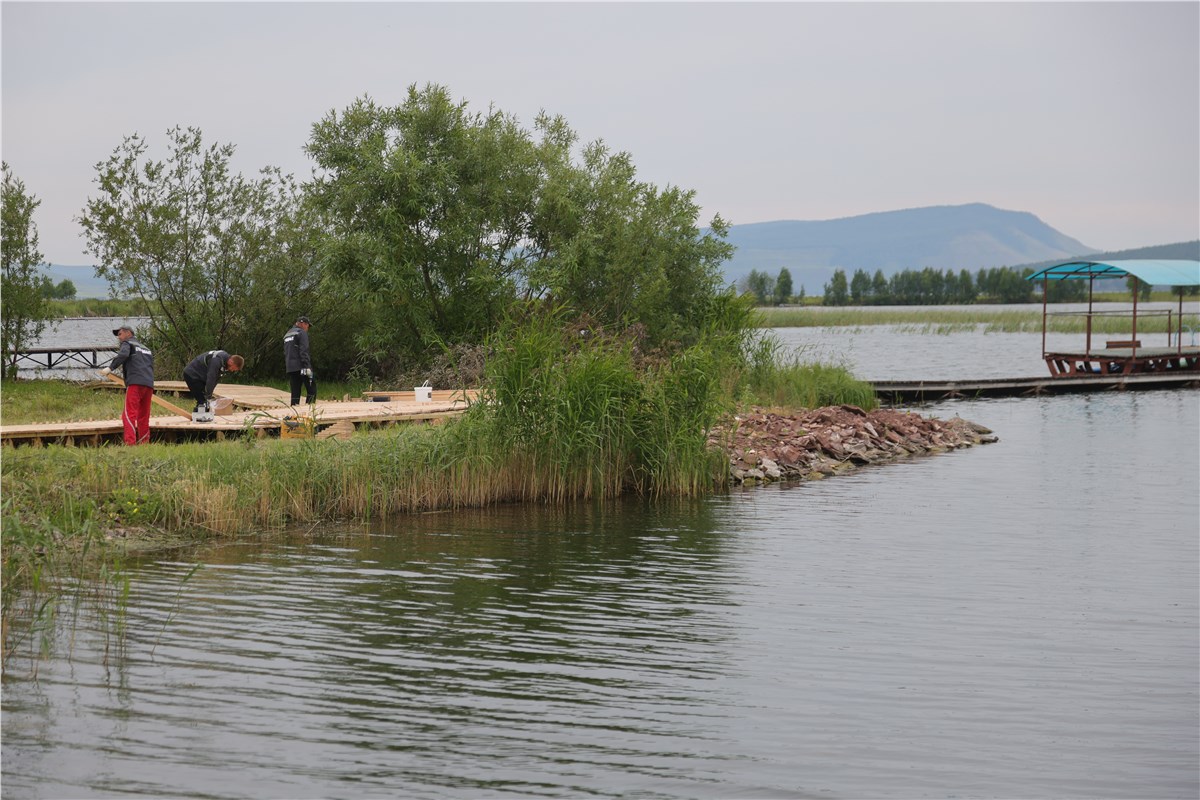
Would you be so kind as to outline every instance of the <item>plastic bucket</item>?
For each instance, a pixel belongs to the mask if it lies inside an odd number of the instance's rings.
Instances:
[[[428,385],[414,387],[414,398],[416,402],[430,402],[432,398],[432,387]]]

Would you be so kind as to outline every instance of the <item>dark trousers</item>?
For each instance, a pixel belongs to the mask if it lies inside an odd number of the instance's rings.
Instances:
[[[302,386],[306,389],[307,399],[309,405],[315,404],[317,391],[316,386],[315,377],[302,375],[300,371],[287,372],[290,381],[291,397],[290,401],[292,405],[298,405],[300,400],[301,390]]]
[[[206,389],[206,379],[197,379],[189,377],[185,375],[184,379],[190,394],[195,401],[196,405],[193,410],[199,410],[201,406],[207,402]]]

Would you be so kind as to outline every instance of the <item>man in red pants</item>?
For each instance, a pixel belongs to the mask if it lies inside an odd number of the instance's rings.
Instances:
[[[150,407],[154,383],[154,366],[152,352],[136,340],[132,328],[126,325],[112,331],[121,343],[118,353],[103,373],[107,374],[119,366],[123,367],[123,375],[126,386],[125,408],[122,418],[124,429],[124,441],[127,446],[149,442]]]

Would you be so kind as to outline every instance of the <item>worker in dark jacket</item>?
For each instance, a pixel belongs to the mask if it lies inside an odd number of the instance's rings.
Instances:
[[[124,411],[122,417],[125,445],[146,444],[149,440],[150,407],[154,383],[154,364],[152,351],[135,339],[133,329],[126,324],[112,331],[121,343],[117,354],[102,372],[105,376],[121,366],[126,390]]]
[[[195,412],[207,407],[212,398],[215,388],[224,372],[238,372],[244,366],[244,358],[239,355],[232,355],[223,350],[218,349],[208,351],[199,355],[190,361],[183,371],[183,376],[191,395],[196,402]]]
[[[308,330],[312,326],[307,316],[300,316],[284,336],[285,369],[290,381],[291,397],[291,405],[299,405],[302,385],[306,388],[307,403],[311,405],[316,402],[316,383],[310,359]]]

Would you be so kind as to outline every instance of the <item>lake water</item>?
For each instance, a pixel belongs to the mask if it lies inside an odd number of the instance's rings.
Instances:
[[[171,796],[192,798],[533,797],[743,798],[1196,798],[1200,789],[1200,391],[1175,390],[952,402],[922,408],[922,414],[965,417],[995,429],[999,443],[867,469],[818,482],[740,491],[686,503],[581,505],[559,510],[524,507],[400,517],[370,528],[299,531],[266,542],[252,535],[217,547],[150,558],[133,565],[126,613],[61,615],[47,659],[15,655],[3,686],[3,797],[8,798]],[[961,334],[904,338],[905,365],[960,364],[993,337]],[[868,360],[891,339],[857,339],[849,357],[866,378],[915,376]],[[1005,374],[1039,374],[1039,335],[1023,335],[1024,354]],[[793,344],[810,344],[807,330],[784,332]]]

